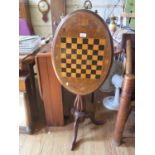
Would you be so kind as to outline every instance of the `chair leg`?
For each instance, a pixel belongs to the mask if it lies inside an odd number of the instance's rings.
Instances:
[[[114,144],[118,146],[121,144],[121,141],[125,125],[126,122],[128,118],[129,114],[129,109],[128,111],[130,104],[130,102],[122,102],[124,103],[120,105],[120,108],[117,115],[116,123],[114,131]]]
[[[122,89],[122,92],[120,100],[120,104],[117,116],[116,121],[114,132],[114,144],[118,146],[122,143],[121,142],[122,136],[125,125],[126,122],[129,115],[130,110],[131,106],[131,96],[133,91],[134,85],[134,76],[128,76],[130,75],[126,76],[125,75]]]

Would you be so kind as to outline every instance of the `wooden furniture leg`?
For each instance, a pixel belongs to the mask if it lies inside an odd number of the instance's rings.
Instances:
[[[71,150],[74,150],[76,142],[77,135],[78,131],[78,127],[79,123],[84,121],[85,118],[90,118],[93,123],[97,125],[101,125],[105,122],[101,121],[97,121],[95,118],[95,116],[93,112],[87,112],[86,109],[86,102],[85,104],[84,99],[81,95],[77,95],[74,102],[74,108],[72,108],[71,112],[73,115],[75,120],[74,123],[74,134],[71,146]]]
[[[125,125],[126,122],[129,115],[129,114],[131,107],[131,96],[134,88],[134,84],[135,80],[134,75],[125,75],[123,83],[122,92],[120,100],[120,105],[117,116],[116,121],[114,132],[114,144],[118,146],[121,144],[121,140],[123,132]]]
[[[33,67],[34,67],[34,62],[33,64],[29,64],[28,67],[29,73],[30,71],[30,76],[31,86],[32,92],[31,97],[32,95],[31,99],[32,101],[32,105],[31,105],[33,110],[32,117],[32,118],[35,122],[37,120],[39,116],[38,115],[38,108],[35,106],[37,106],[36,102],[37,104],[36,95],[36,89],[35,85],[36,87],[35,80],[35,75]]]
[[[72,143],[71,148],[71,150],[73,150],[75,145],[78,131],[78,126],[80,122],[80,117],[76,117],[75,119],[74,126],[74,134]]]
[[[33,108],[32,110],[31,103],[31,96],[30,94],[32,93],[30,77],[30,74],[25,72],[24,74],[20,75],[19,80],[19,93],[23,93],[22,94],[23,97],[21,98],[23,101],[20,100],[19,106],[20,110],[20,114],[21,114],[20,118],[26,118],[21,120],[20,121],[19,128],[19,132],[22,133],[31,134],[33,131],[34,126],[34,122],[32,118]]]

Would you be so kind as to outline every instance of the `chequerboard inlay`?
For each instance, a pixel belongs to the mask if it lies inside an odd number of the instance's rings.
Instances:
[[[81,78],[100,79],[101,74],[103,69],[104,51],[105,43],[105,39],[87,38],[83,38],[77,37],[79,38],[71,37],[62,37],[61,40],[60,49],[61,47],[61,75],[62,77]]]

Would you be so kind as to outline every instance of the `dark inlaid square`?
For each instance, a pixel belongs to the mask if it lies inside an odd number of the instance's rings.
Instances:
[[[61,40],[62,43],[66,43],[66,38],[64,37],[62,37]]]
[[[82,44],[77,44],[77,49],[82,49]]]
[[[81,73],[86,73],[86,71],[87,70],[83,69],[82,68]]]
[[[71,73],[66,73],[67,77],[71,77]]]
[[[66,46],[66,48],[71,48],[71,43],[67,43]]]
[[[95,59],[93,62],[92,60],[92,65],[96,65],[97,63],[97,61]]]
[[[104,50],[104,45],[99,45],[99,50]]]
[[[73,69],[72,67],[71,71],[72,73],[76,73],[76,69]]]
[[[86,38],[83,39],[83,44],[88,44],[88,39]]]
[[[86,60],[82,60],[82,64],[86,64],[87,61]]]
[[[72,54],[76,54],[77,53],[76,49],[72,49],[71,52]]]
[[[86,78],[90,78],[90,74],[86,74]]]
[[[80,72],[79,74],[78,72],[76,75],[77,78],[80,78],[81,76]]]
[[[90,60],[92,60],[92,55],[87,55],[87,59]]]
[[[98,60],[103,60],[103,56],[98,56]]]
[[[82,57],[82,55],[78,54],[77,55],[77,59],[81,59]]]
[[[72,59],[71,62],[72,64],[76,64],[76,59]]]
[[[96,75],[96,79],[100,79],[100,75]]]
[[[69,59],[71,59],[71,54],[66,54],[66,58]]]
[[[91,65],[87,65],[86,68],[87,69],[91,69]]]
[[[99,39],[94,39],[94,44],[99,44]]]
[[[82,54],[86,55],[87,54],[87,50],[82,50]]]
[[[66,66],[67,68],[71,68],[71,64],[67,63]]]
[[[62,73],[63,72],[66,72],[66,68],[61,68]]]
[[[88,49],[91,50],[93,49],[93,45],[88,45]]]
[[[96,70],[91,70],[91,74],[96,74]]]
[[[102,66],[97,66],[97,70],[102,70]]]
[[[98,55],[98,51],[97,50],[93,50],[93,55]]]
[[[81,64],[77,64],[76,67],[77,69],[81,69]]]
[[[61,61],[62,63],[66,63],[66,59],[62,58],[64,59],[61,59]]]
[[[77,38],[72,38],[72,43],[77,43]]]

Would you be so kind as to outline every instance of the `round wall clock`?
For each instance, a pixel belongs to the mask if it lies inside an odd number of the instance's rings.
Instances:
[[[49,11],[50,7],[47,1],[48,0],[40,0],[38,3],[38,7],[40,12],[41,12],[43,16],[42,15],[42,19],[46,22],[48,21],[48,16],[47,15]]]

